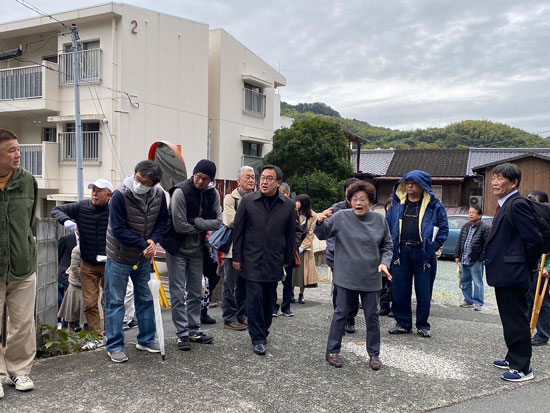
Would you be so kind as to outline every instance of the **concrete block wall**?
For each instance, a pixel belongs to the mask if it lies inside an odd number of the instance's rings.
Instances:
[[[58,230],[58,224],[56,220],[48,218],[38,218],[36,230],[37,252],[37,284],[36,311],[39,324],[46,324],[52,326],[57,324],[57,248]]]

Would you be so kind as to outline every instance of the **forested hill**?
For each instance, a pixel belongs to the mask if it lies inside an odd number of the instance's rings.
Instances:
[[[403,131],[373,126],[364,121],[342,118],[338,112],[324,103],[302,103],[294,106],[281,101],[281,115],[299,119],[314,117],[330,120],[340,124],[342,128],[366,139],[367,143],[361,148],[401,148],[405,149],[414,148],[424,149],[477,147],[482,148],[501,147],[550,147],[550,140],[514,127],[485,120],[466,120],[440,128],[417,129],[413,131]]]

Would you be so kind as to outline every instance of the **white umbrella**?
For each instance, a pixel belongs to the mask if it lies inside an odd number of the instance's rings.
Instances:
[[[155,320],[156,328],[156,333],[158,340],[160,348],[160,353],[164,362],[165,358],[165,352],[164,333],[160,303],[159,299],[159,295],[161,283],[156,277],[155,273],[151,273],[151,278],[148,282],[149,287],[153,297],[154,303]]]

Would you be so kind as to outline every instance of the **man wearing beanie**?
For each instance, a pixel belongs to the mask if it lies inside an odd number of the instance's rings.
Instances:
[[[200,331],[201,300],[204,245],[206,233],[218,229],[222,222],[222,215],[219,195],[213,183],[216,172],[216,166],[212,161],[204,159],[197,163],[190,178],[177,184],[170,189],[170,224],[162,240],[161,244],[166,251],[166,259],[169,275],[169,284],[171,299],[172,318],[175,325],[178,338],[177,346],[180,350],[187,351],[191,349],[190,341],[203,344],[212,343],[214,338],[205,334]]]

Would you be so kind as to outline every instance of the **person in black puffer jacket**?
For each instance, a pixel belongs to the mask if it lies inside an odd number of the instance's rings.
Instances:
[[[109,208],[108,204],[113,191],[113,186],[108,180],[99,179],[87,186],[92,190],[92,198],[55,207],[50,214],[67,228],[78,227],[80,236],[81,256],[82,260],[81,267],[81,282],[85,308],[85,312],[88,323],[88,329],[102,335],[101,321],[98,306],[99,286],[104,287],[104,281],[105,263],[97,261],[97,256],[106,256],[106,234],[109,216]]]

